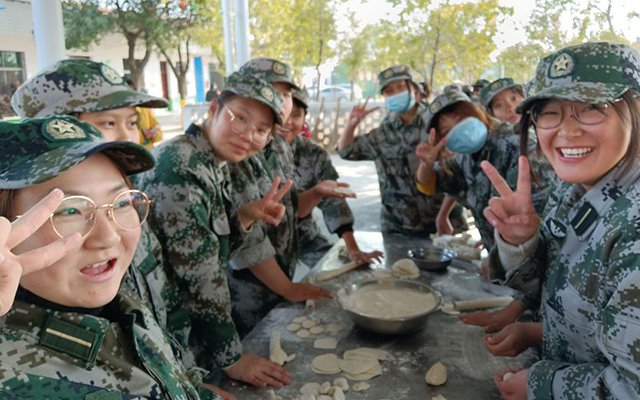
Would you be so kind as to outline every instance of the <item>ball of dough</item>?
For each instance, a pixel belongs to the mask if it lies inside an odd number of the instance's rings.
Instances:
[[[426,373],[425,377],[425,381],[429,384],[434,386],[438,386],[444,384],[447,379],[447,370],[445,366],[440,362],[435,363]]]
[[[507,381],[511,379],[515,374],[511,372],[508,372],[504,374],[502,379],[504,380],[502,381]]]

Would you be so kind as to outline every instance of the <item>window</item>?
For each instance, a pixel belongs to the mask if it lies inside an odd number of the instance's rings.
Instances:
[[[24,53],[20,52],[4,51],[0,51],[0,95],[6,95],[11,96],[16,89],[24,80],[25,75],[24,66]]]

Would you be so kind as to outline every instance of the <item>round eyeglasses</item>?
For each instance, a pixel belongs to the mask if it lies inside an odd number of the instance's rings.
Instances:
[[[97,213],[99,209],[106,209],[107,215],[119,229],[132,230],[139,228],[144,222],[149,214],[151,201],[144,192],[137,190],[127,190],[117,195],[112,203],[96,206],[93,200],[85,196],[70,196],[63,199],[56,211],[50,215],[50,221],[55,232],[61,238],[67,237],[77,232],[85,238],[94,228],[97,221]]]
[[[234,112],[227,107],[226,109],[230,119],[231,124],[231,129],[234,134],[241,135],[248,132],[252,142],[259,146],[261,146],[269,142],[271,138],[272,129],[258,128],[245,115],[239,112]]]
[[[611,107],[611,103],[604,103],[592,104],[580,102],[567,102],[552,100],[533,105],[531,112],[532,120],[536,127],[544,129],[551,129],[560,126],[564,118],[564,111],[566,107],[570,107],[571,115],[580,123],[586,125],[597,125],[605,120]]]

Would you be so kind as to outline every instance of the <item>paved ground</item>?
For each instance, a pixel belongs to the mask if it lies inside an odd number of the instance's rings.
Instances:
[[[341,177],[341,181],[349,183],[351,187],[358,195],[358,199],[348,200],[354,214],[356,222],[354,229],[365,231],[380,231],[380,197],[376,171],[373,162],[360,161],[356,162],[342,160],[340,157],[334,154],[331,158],[333,163]],[[156,110],[156,116],[160,123],[164,133],[165,140],[182,133],[181,118],[179,112],[171,112],[164,110]],[[324,222],[319,225],[324,227]]]

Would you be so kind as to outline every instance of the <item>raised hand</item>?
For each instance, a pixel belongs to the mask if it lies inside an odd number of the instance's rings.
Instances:
[[[512,191],[505,180],[489,162],[483,160],[481,167],[490,180],[499,195],[490,199],[487,207],[483,210],[483,214],[488,221],[500,234],[505,241],[513,245],[518,245],[522,244],[531,238],[537,233],[541,221],[534,208],[531,195],[530,167],[526,157],[520,156],[518,161],[519,167],[516,191]]]
[[[51,213],[55,211],[63,198],[63,193],[59,189],[55,189],[28,211],[14,222],[10,223],[5,217],[0,217],[0,315],[7,313],[12,306],[19,283],[22,276],[50,266],[62,258],[69,252],[80,247],[81,237],[79,233],[60,239],[45,246],[28,251],[18,255],[13,253],[12,249],[18,245],[39,229],[48,219]]]
[[[436,132],[435,128],[431,128],[429,133],[429,137],[427,142],[423,142],[418,145],[415,152],[417,157],[425,164],[430,167],[437,161],[440,153],[446,144],[447,138],[446,136],[441,139],[437,142],[436,136]]]
[[[354,126],[358,125],[360,121],[373,112],[379,109],[379,106],[370,109],[366,109],[368,102],[370,98],[368,96],[363,105],[359,104],[353,107],[350,113],[348,121],[348,125]]]
[[[293,184],[292,180],[287,181],[279,190],[280,178],[276,176],[271,187],[267,193],[262,199],[252,202],[246,203],[238,212],[238,216],[243,227],[248,228],[255,220],[261,220],[273,225],[278,225],[285,214],[286,208],[280,201]]]

